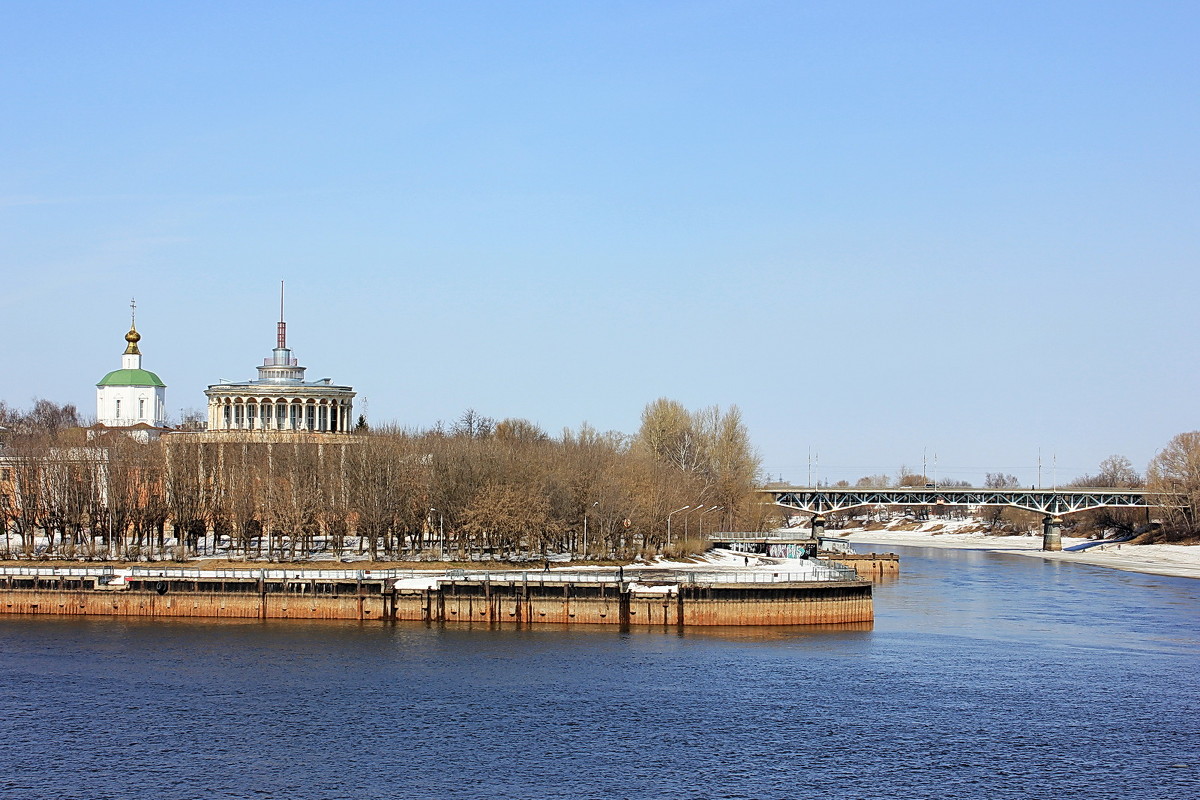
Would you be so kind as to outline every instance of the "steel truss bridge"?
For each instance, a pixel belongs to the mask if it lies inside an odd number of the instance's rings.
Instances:
[[[824,514],[871,506],[928,506],[933,507],[956,506],[1006,506],[1037,512],[1050,518],[1100,508],[1152,508],[1182,507],[1186,504],[1182,495],[1134,489],[1026,489],[948,488],[936,487],[881,489],[865,488],[781,487],[758,489],[758,493],[769,495],[774,504],[818,517]]]

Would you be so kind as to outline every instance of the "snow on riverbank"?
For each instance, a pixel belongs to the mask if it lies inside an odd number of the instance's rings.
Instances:
[[[1078,550],[1071,550],[1094,540],[1062,536],[1063,552],[1043,552],[1041,535],[992,536],[980,531],[977,522],[934,521],[922,525],[914,530],[866,530],[859,528],[849,528],[835,532],[852,542],[879,546],[896,545],[955,548],[1022,555],[1060,561],[1089,564],[1145,573],[1181,577],[1200,578],[1200,546],[1156,544],[1134,545],[1127,543],[1104,543]]]

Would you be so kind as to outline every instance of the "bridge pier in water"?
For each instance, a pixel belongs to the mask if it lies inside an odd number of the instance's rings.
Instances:
[[[1056,552],[1062,550],[1061,531],[1062,519],[1057,516],[1046,515],[1043,520],[1043,551],[1049,551]]]

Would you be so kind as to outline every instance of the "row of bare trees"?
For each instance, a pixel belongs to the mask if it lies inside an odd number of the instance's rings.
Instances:
[[[737,409],[689,411],[674,401],[658,400],[646,407],[638,434],[601,433],[587,426],[552,437],[525,419],[493,421],[469,411],[452,425],[419,432],[382,428],[318,443],[247,438],[215,441],[179,432],[145,444],[114,434],[89,443],[48,431],[11,435],[3,452],[0,509],[9,555],[95,558],[183,558],[206,553],[284,561],[361,553],[378,560],[425,558],[543,558],[558,552],[593,558],[628,558],[638,553],[667,551],[670,513],[683,506],[708,508],[710,528],[765,528],[779,522],[772,509],[755,501],[758,463]]]

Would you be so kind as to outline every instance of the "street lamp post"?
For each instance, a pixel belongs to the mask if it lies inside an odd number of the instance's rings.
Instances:
[[[693,506],[690,511],[686,512],[683,516],[685,523],[685,539],[689,539],[689,527],[691,514],[699,510],[703,509],[703,506]]]
[[[685,522],[685,538],[689,538],[690,517],[692,513],[697,513],[697,517],[701,517],[710,511],[715,510],[717,506],[706,508],[702,505],[693,506],[691,511],[687,512],[684,516]]]
[[[583,515],[583,539],[582,554],[586,559],[587,549],[587,537],[588,513],[591,509],[598,505],[599,501],[595,501],[589,506],[585,507]]]
[[[439,516],[439,524],[438,528],[439,532],[439,559],[444,561],[445,555],[444,522],[443,514],[435,508],[431,507],[429,510],[430,514],[437,512]],[[432,519],[430,515],[429,526],[432,527]]]
[[[666,543],[669,548],[671,542],[671,518],[673,515],[692,508],[692,506],[688,505],[669,513],[667,516],[667,537]]]
[[[711,511],[724,509],[720,506],[713,506],[703,511],[702,510],[698,516],[699,524],[699,537],[703,539],[703,516]]]

